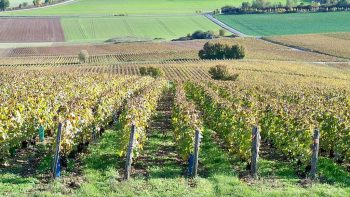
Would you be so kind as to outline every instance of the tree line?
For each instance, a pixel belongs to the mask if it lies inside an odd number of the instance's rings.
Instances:
[[[286,0],[286,4],[278,3],[272,3],[266,0],[254,0],[251,2],[243,2],[240,7],[229,6],[225,6],[220,9],[222,10],[215,10],[213,14],[220,14],[218,13],[227,14],[245,14],[268,13],[288,13],[309,12],[323,12],[346,11],[350,11],[350,0],[326,0],[312,1],[310,4],[306,5],[303,3],[298,4],[298,0]]]
[[[8,8],[10,7],[10,3],[9,0],[0,0],[0,11],[11,10],[16,10],[20,9],[27,8],[39,7],[52,4],[55,3],[57,3],[65,1],[66,0],[33,0],[32,5],[29,5],[28,2],[24,2],[20,4],[19,5],[18,7]]]

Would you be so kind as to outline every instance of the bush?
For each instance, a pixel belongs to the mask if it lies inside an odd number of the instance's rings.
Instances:
[[[78,58],[80,62],[81,63],[87,63],[89,60],[89,55],[87,50],[83,50],[78,54]]]
[[[191,34],[187,34],[187,36],[185,37],[181,37],[177,39],[173,39],[172,41],[184,41],[198,39],[212,39],[218,37],[215,33],[216,32],[210,31],[208,31],[204,32],[200,30],[199,30],[195,31],[195,32]]]
[[[210,68],[209,73],[210,74],[212,79],[217,80],[229,81],[227,80],[233,81],[237,80],[237,79],[239,75],[237,74],[235,74],[231,75],[228,70],[226,65],[218,65],[214,67],[212,67]]]
[[[233,45],[231,46],[227,44],[217,43],[213,43],[207,42],[204,46],[202,50],[199,51],[199,57],[202,59],[243,59],[245,56],[245,50],[243,46],[239,45]]]
[[[139,70],[141,75],[144,76],[151,76],[155,78],[161,77],[165,74],[163,72],[160,68],[150,67],[140,67]]]
[[[193,39],[211,39],[215,37],[215,33],[211,31],[204,32],[200,30],[196,31],[191,35],[192,40]]]
[[[224,35],[225,37],[226,31],[224,29],[220,29],[219,32],[219,36],[223,37]]]

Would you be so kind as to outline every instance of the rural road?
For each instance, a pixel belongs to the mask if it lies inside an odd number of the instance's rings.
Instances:
[[[204,16],[216,24],[230,32],[240,37],[247,37],[247,35],[242,33],[235,29],[229,26],[215,18],[209,13],[205,13],[207,14],[204,14]]]

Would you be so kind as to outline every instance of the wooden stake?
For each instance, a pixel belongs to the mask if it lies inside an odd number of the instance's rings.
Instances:
[[[310,176],[311,174],[311,179],[315,179],[316,178],[317,168],[318,157],[319,147],[319,143],[320,133],[318,129],[315,129],[314,132],[313,139],[312,154],[311,165],[311,169]]]
[[[198,173],[198,165],[199,155],[200,139],[200,130],[198,129],[196,129],[195,134],[195,138],[194,155],[194,160],[192,176],[195,177],[197,177]]]
[[[56,179],[57,177],[57,173],[59,162],[60,146],[62,131],[62,123],[59,123],[58,128],[56,140],[56,146],[53,164],[53,178]]]
[[[126,161],[125,172],[125,178],[126,180],[130,179],[131,169],[132,163],[133,151],[135,138],[136,126],[133,124],[132,123],[130,135],[128,148]]]
[[[258,177],[257,173],[258,169],[258,161],[259,155],[260,137],[260,133],[258,127],[254,126],[252,130],[252,139],[251,156],[252,154],[251,163],[251,174],[254,179],[257,179]]]

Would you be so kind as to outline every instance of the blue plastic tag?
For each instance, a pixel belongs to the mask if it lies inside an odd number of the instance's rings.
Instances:
[[[44,127],[41,125],[39,128],[39,136],[40,142],[43,142],[45,137],[44,131]]]

